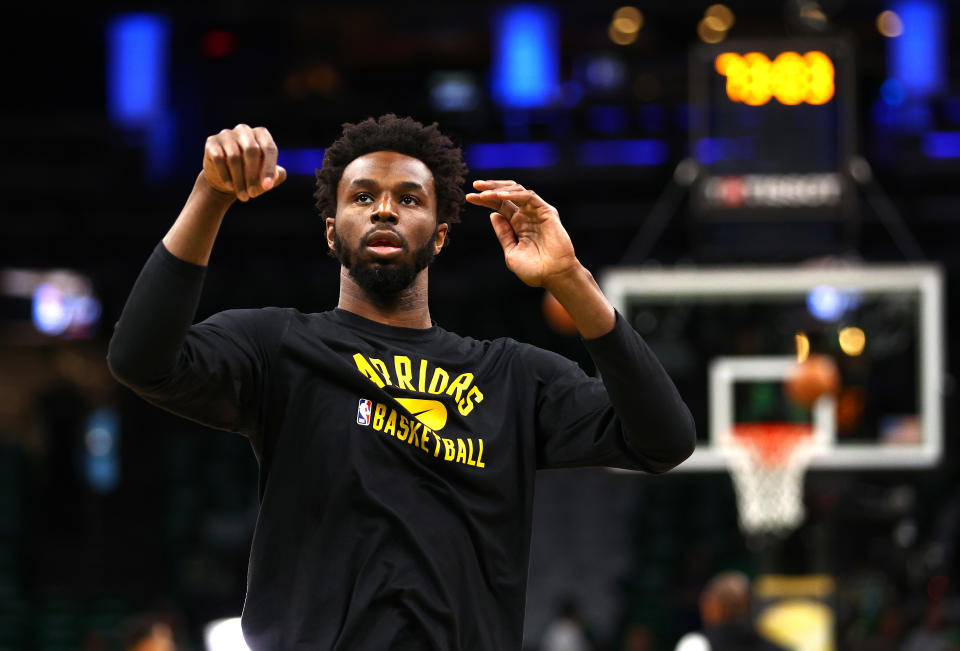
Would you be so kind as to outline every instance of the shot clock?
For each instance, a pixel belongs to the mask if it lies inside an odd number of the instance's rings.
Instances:
[[[693,207],[701,218],[723,220],[830,220],[842,218],[849,209],[851,191],[844,170],[853,151],[853,63],[850,45],[839,39],[775,39],[751,41],[734,41],[694,47],[690,56],[691,137],[690,148],[702,171],[693,188]]]

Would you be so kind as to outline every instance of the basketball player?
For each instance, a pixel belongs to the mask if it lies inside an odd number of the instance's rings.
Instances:
[[[465,198],[461,188],[466,170],[458,150],[436,127],[389,115],[345,126],[342,135],[326,152],[315,195],[330,249],[341,263],[339,305],[326,313],[304,314],[292,309],[228,310],[191,327],[211,249],[226,211],[235,200],[250,201],[283,183],[287,172],[277,164],[277,148],[268,130],[240,125],[207,139],[202,169],[179,217],[150,257],[134,287],[111,340],[108,361],[115,376],[151,403],[202,423],[248,436],[260,465],[260,509],[252,544],[242,624],[248,643],[253,650],[516,650],[521,643],[535,469],[603,465],[660,473],[691,455],[695,439],[692,418],[672,383],[645,343],[612,307],[577,256],[555,208],[512,180],[478,180]],[[604,379],[590,378],[566,358],[508,339],[479,341],[451,333],[430,321],[427,266],[443,248],[465,200],[487,209],[509,269],[527,284],[547,288],[569,312]]]

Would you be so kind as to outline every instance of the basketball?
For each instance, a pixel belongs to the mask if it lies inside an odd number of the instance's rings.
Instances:
[[[571,317],[557,299],[550,292],[545,292],[542,305],[543,312],[547,322],[554,331],[565,335],[575,335],[578,331]]]
[[[808,359],[796,366],[785,382],[785,393],[789,399],[805,407],[810,407],[823,395],[827,394],[836,395],[840,388],[840,374],[836,364],[831,357],[821,354],[810,355]]]

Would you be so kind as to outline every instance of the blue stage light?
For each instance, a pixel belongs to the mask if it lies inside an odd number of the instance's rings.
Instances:
[[[709,137],[697,140],[694,144],[694,155],[698,162],[704,165],[711,165],[717,162],[733,159],[734,144],[737,139],[724,137]]]
[[[931,132],[924,135],[922,146],[924,152],[929,158],[942,159],[960,158],[960,132]]]
[[[899,106],[904,102],[906,95],[906,91],[902,82],[896,78],[888,78],[881,86],[880,91],[881,97],[889,106]]]
[[[494,100],[507,108],[533,108],[546,106],[556,98],[559,81],[559,54],[558,21],[555,11],[544,6],[530,5],[513,5],[495,14],[493,22],[493,35],[492,88]]]
[[[559,155],[556,146],[551,143],[541,142],[514,142],[512,143],[483,143],[467,146],[464,150],[464,157],[468,166],[473,170],[490,169],[535,168],[553,166],[558,161]]]
[[[325,150],[321,148],[313,149],[283,149],[279,151],[278,158],[278,164],[284,167],[289,174],[306,175],[314,176],[316,170],[322,168],[324,154]]]
[[[169,35],[169,24],[163,17],[154,14],[138,13],[119,16],[109,24],[107,32],[107,71],[108,113],[113,121],[123,126],[134,127],[146,126],[166,111],[167,74]]]
[[[817,285],[809,291],[806,301],[808,310],[812,316],[823,322],[833,322],[839,320],[851,305],[851,294],[827,285]]]
[[[579,162],[584,165],[591,166],[646,166],[663,164],[667,160],[668,154],[668,147],[664,141],[656,139],[639,139],[635,140],[604,140],[584,142],[579,149]]]
[[[904,0],[895,4],[891,8],[902,20],[903,32],[899,37],[887,39],[888,70],[891,76],[902,83],[908,96],[915,97],[928,97],[942,91],[946,84],[946,66],[949,58],[945,38],[945,30],[948,21],[942,4],[936,0]]]

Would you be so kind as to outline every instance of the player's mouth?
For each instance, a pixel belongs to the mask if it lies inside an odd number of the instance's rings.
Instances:
[[[391,257],[397,255],[403,251],[403,244],[400,236],[392,231],[378,231],[366,237],[366,247],[368,251],[377,256],[382,257]]]

